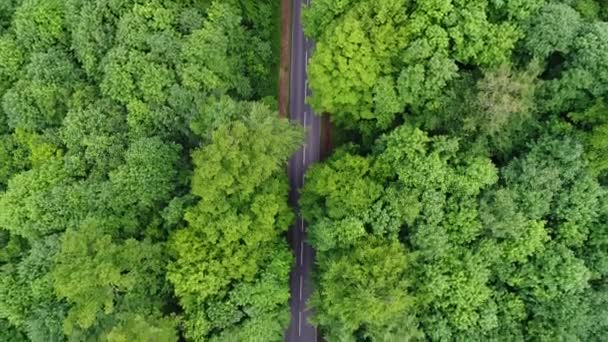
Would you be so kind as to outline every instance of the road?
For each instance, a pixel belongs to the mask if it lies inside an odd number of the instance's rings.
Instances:
[[[307,131],[305,145],[290,159],[288,171],[291,189],[290,196],[290,202],[296,209],[298,204],[300,190],[304,183],[304,173],[309,166],[320,159],[320,147],[321,121],[306,103],[306,98],[310,95],[308,87],[307,74],[307,62],[312,50],[313,44],[304,37],[301,21],[302,7],[308,4],[308,0],[292,0],[293,15],[292,26],[291,66],[290,85],[290,119],[301,124]],[[317,340],[317,329],[307,322],[312,313],[307,308],[306,303],[312,291],[311,273],[314,262],[314,252],[311,246],[306,243],[306,237],[307,225],[298,213],[296,224],[290,232],[289,239],[296,257],[296,261],[290,276],[290,282],[291,298],[290,302],[291,312],[291,321],[286,337],[287,342],[312,342]]]

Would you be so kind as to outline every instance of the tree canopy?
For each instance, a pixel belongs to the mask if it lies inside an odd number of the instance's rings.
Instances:
[[[331,341],[397,341],[420,340],[443,341],[601,341],[608,333],[606,319],[608,236],[607,220],[606,107],[606,2],[589,0],[571,1],[314,1],[305,11],[306,33],[317,41],[309,70],[313,110],[329,113],[338,140],[332,156],[308,172],[300,203],[309,227],[309,238],[317,253],[315,288],[310,304],[322,333]]]
[[[306,35],[316,41],[307,71],[312,96],[307,100],[316,113],[327,113],[333,124],[335,149],[328,159],[312,166],[306,175],[299,206],[307,225],[308,239],[316,251],[312,295],[308,304],[320,333],[329,341],[603,341],[608,334],[608,2],[604,0],[315,0],[303,10]],[[303,141],[303,131],[276,115],[279,42],[278,1],[264,0],[123,0],[6,0],[0,2],[0,341],[282,341],[289,318],[289,272],[295,261],[284,236],[295,217],[288,203],[287,161]]]
[[[278,24],[271,18],[279,5],[272,1],[208,1],[14,0],[0,3],[0,341],[118,341],[243,340],[255,337],[266,341],[281,340],[287,324],[288,274],[293,258],[282,237],[293,217],[287,203],[287,183],[282,171],[287,159],[302,139],[299,129],[278,118],[275,108]]]

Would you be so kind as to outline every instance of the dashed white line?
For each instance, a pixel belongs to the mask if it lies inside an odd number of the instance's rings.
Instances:
[[[302,267],[303,263],[303,251],[304,253],[303,246],[303,241],[301,241],[300,250],[300,264]]]
[[[303,165],[307,164],[306,163],[306,144],[304,144],[303,149]],[[304,114],[303,125],[306,129],[307,119],[307,112],[305,111]],[[302,184],[304,184],[304,174],[302,177]]]
[[[302,313],[300,310],[299,314],[298,325],[298,336],[301,336],[301,325],[302,317]]]
[[[301,337],[302,335],[302,311],[298,311],[298,336]],[[308,39],[304,36],[305,48],[305,74],[307,74],[308,60],[308,50],[305,45],[308,44]],[[300,279],[299,298],[302,302],[303,290],[303,275],[300,275]],[[301,241],[300,248],[300,265],[303,265],[303,255],[304,251],[303,246],[303,241]],[[305,87],[304,94],[305,100],[308,96],[308,81],[305,77]],[[303,150],[303,164],[306,165],[306,145],[304,145]],[[304,112],[303,126],[306,128],[307,120],[307,114],[308,113]],[[301,231],[304,232],[305,230],[304,221],[305,220],[301,219]],[[310,0],[305,0],[304,2],[308,7],[310,4]],[[317,338],[317,329],[315,326],[315,341]],[[304,184],[304,174],[302,177],[302,184]]]

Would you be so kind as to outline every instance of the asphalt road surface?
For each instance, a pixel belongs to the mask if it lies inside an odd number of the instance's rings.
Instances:
[[[290,158],[288,173],[291,187],[290,202],[296,209],[298,204],[300,190],[304,182],[304,173],[309,166],[320,159],[320,145],[321,121],[306,103],[306,99],[310,94],[307,79],[307,63],[313,46],[312,42],[304,38],[301,22],[302,7],[307,5],[312,0],[293,0],[293,7],[290,91],[290,119],[306,128],[306,140],[304,146]],[[296,257],[296,261],[290,276],[290,282],[291,298],[290,302],[291,312],[291,321],[286,336],[286,342],[312,342],[317,341],[317,330],[307,322],[312,313],[307,307],[306,303],[312,291],[311,272],[314,262],[314,252],[311,246],[306,243],[306,237],[307,225],[298,213],[296,224],[289,233],[289,239]]]

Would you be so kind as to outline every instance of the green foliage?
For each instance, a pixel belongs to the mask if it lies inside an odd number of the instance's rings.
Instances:
[[[175,327],[161,317],[161,305],[158,301],[163,297],[162,293],[165,289],[163,282],[163,258],[161,246],[153,244],[148,241],[126,240],[122,243],[115,243],[111,233],[117,230],[102,219],[90,218],[84,221],[77,231],[69,230],[63,235],[61,249],[55,259],[53,274],[56,292],[60,298],[64,298],[72,305],[63,324],[64,331],[67,335],[91,338],[96,335],[100,338],[108,334],[107,338],[111,341],[125,340],[129,335],[140,341],[145,341],[145,331],[154,331],[159,341],[176,341]],[[135,331],[124,330],[132,326]]]
[[[251,86],[239,71],[241,67],[241,56],[229,53],[234,45],[244,37],[239,25],[240,18],[232,6],[215,2],[209,10],[209,20],[205,22],[202,28],[194,31],[185,44],[183,51],[183,57],[186,63],[181,69],[181,73],[185,87],[209,92],[217,91],[221,94],[229,91],[233,91],[242,96],[247,96]],[[199,60],[209,61],[203,65],[193,62]]]
[[[165,341],[214,339],[224,341],[257,339],[265,341],[280,339],[287,323],[288,275],[292,258],[281,236],[293,217],[286,203],[287,183],[282,174],[284,163],[300,140],[301,134],[260,103],[275,95],[275,74],[279,52],[273,40],[278,34],[278,22],[271,19],[279,7],[275,1],[223,1],[9,0],[0,3],[0,341]],[[169,243],[173,252],[193,253],[194,262],[208,253],[233,257],[234,266],[240,266],[243,256],[251,255],[249,269],[235,278],[221,272],[216,277],[229,279],[222,292],[187,303],[188,293],[176,291],[168,279]],[[200,181],[217,184],[215,199],[221,207],[224,195],[245,196],[233,213],[219,212],[205,218],[218,223],[218,234],[233,221],[238,228],[232,234],[255,231],[245,249],[233,240],[217,245],[197,237],[184,244],[189,250],[173,250],[174,237],[195,215],[197,199],[206,196]],[[246,162],[231,169],[236,186],[223,188],[222,162],[217,156]],[[180,271],[184,278],[198,278],[203,270],[194,266]],[[199,180],[193,181],[191,153],[203,145],[206,152],[193,153]],[[229,150],[231,138],[240,139],[240,151]],[[217,173],[201,176],[210,164],[219,167]]]
[[[38,51],[43,51],[53,46],[66,44],[67,40],[65,28],[65,11],[64,2],[60,0],[23,0],[21,5],[15,11],[13,24],[17,40],[21,46],[29,50]]]
[[[507,65],[489,69],[483,71],[483,76],[477,77],[472,73],[463,74],[461,79],[451,82],[447,88],[445,96],[441,98],[439,107],[432,111],[419,114],[415,116],[413,121],[417,122],[426,129],[433,130],[439,130],[465,136],[467,141],[473,140],[486,142],[493,147],[503,149],[509,144],[505,132],[514,132],[535,118],[535,94],[539,83],[537,79],[540,69],[534,62],[521,69],[513,70]]]
[[[60,50],[50,50],[43,53],[35,53],[31,55],[29,62],[22,71],[24,75],[4,95],[2,105],[8,119],[8,125],[12,128],[16,128],[34,131],[40,131],[46,128],[59,126],[69,104],[71,94],[79,87],[79,75],[75,65],[69,62],[68,55]]]
[[[16,8],[21,2],[21,0],[7,0],[0,3],[0,32],[2,32],[8,28],[11,24],[13,15]]]
[[[19,143],[15,136],[9,134],[0,136],[0,190],[5,190],[9,180],[13,175],[28,168],[30,164],[29,154],[26,148]]]
[[[342,148],[328,161],[313,168],[308,174],[301,201],[305,217],[310,224],[310,239],[317,251],[318,270],[315,293],[311,302],[317,313],[315,318],[325,331],[328,338],[347,341],[415,339],[446,340],[573,340],[601,334],[606,324],[589,325],[598,318],[595,304],[598,281],[603,282],[606,276],[606,193],[588,168],[582,145],[568,135],[570,131],[554,127],[498,172],[489,159],[462,149],[456,140],[440,136],[432,137],[405,124],[378,138],[368,154],[361,154],[356,146]]]
[[[532,72],[515,72],[511,71],[506,67],[502,67],[485,73],[484,78],[479,80],[476,87],[475,110],[473,122],[470,121],[465,123],[466,126],[478,127],[483,132],[494,134],[507,125],[522,121],[532,112],[535,87],[534,78],[536,75]]]
[[[608,18],[608,9],[606,0],[578,0],[574,1],[570,1],[571,5],[585,18],[591,20],[601,20],[606,21]]]
[[[541,95],[541,103],[546,110],[555,113],[573,110],[580,110],[592,104],[593,100],[608,95],[602,85],[606,84],[608,75],[608,22],[594,22],[586,25],[580,30],[571,48],[572,52],[564,56],[564,61],[559,65],[560,69],[556,77],[547,81]]]
[[[67,113],[59,132],[60,137],[67,150],[66,156],[70,162],[78,163],[83,172],[88,173],[90,177],[104,177],[112,170],[120,166],[123,162],[123,156],[128,145],[128,131],[126,123],[126,116],[123,109],[110,101],[100,101],[83,108],[72,110]]]
[[[366,119],[374,118],[371,112],[363,112],[359,110],[367,108],[373,103],[373,91],[382,76],[393,69],[390,63],[392,58],[407,41],[407,36],[404,28],[405,16],[399,13],[404,1],[389,1],[387,2],[366,2],[355,5],[343,15],[340,25],[336,25],[325,33],[326,41],[320,40],[317,44],[317,52],[312,58],[310,67],[311,87],[316,96],[311,99],[311,104],[320,111],[330,112],[348,122],[347,117],[353,123]],[[390,116],[380,121],[390,123],[394,113],[388,112],[383,114]],[[315,3],[308,14],[312,17],[314,14]],[[380,17],[373,19],[375,15]]]
[[[608,4],[605,0],[439,0],[431,1],[315,0],[304,12],[305,30],[317,43],[308,68],[313,96],[308,100],[317,112],[329,112],[339,133],[352,140],[309,171],[300,201],[317,255],[315,291],[310,303],[326,339],[341,341],[601,341],[608,333],[608,229],[607,156]],[[0,341],[281,341],[289,317],[287,284],[293,259],[283,235],[294,217],[287,203],[285,164],[302,139],[302,133],[263,104],[274,98],[278,52],[278,1],[228,0],[167,1],[153,0],[5,0],[0,7]]]
[[[448,84],[458,77],[460,68],[496,67],[508,63],[517,41],[523,34],[524,23],[541,6],[542,1],[523,2],[519,1],[498,2],[481,0],[473,1],[427,1],[414,5],[402,0],[385,1],[362,1],[355,3],[348,1],[316,1],[304,13],[306,32],[315,38],[317,42],[315,53],[311,58],[309,71],[311,88],[314,93],[309,102],[319,112],[329,112],[340,126],[350,129],[356,129],[368,136],[391,127],[406,112],[420,113],[437,108]]]
[[[2,91],[4,92],[16,78],[18,72],[23,62],[24,57],[20,47],[17,43],[14,38],[9,35],[3,35],[0,39],[0,76]]]
[[[322,267],[318,271],[321,275],[317,282],[320,289],[311,300],[311,304],[320,312],[314,317],[317,321],[332,328],[327,336],[329,339],[348,340],[352,338],[353,333],[374,340],[385,340],[389,337],[403,339],[420,337],[415,326],[403,327],[414,317],[408,317],[408,311],[413,303],[408,293],[409,287],[407,274],[409,261],[407,253],[399,243],[386,244],[372,239],[355,245],[352,252],[342,253],[338,252],[326,260],[322,254],[317,262]]]
[[[63,337],[61,325],[65,315],[66,305],[55,297],[52,278],[49,273],[52,266],[52,260],[59,246],[57,236],[51,236],[32,244],[28,252],[25,245],[19,242],[12,236],[11,243],[14,251],[19,250],[19,255],[15,255],[14,259],[0,266],[1,279],[0,286],[0,298],[2,299],[0,309],[0,317],[7,320],[12,326],[26,334],[30,341],[60,341]],[[15,248],[15,244],[21,245]]]
[[[282,235],[293,217],[286,203],[288,187],[283,167],[301,138],[301,133],[263,106],[249,105],[250,112],[233,122],[219,125],[210,135],[209,143],[194,152],[192,156],[195,168],[192,180],[192,193],[200,199],[196,205],[186,211],[187,227],[176,231],[171,237],[171,250],[175,260],[169,265],[168,277],[186,313],[187,336],[193,340],[281,340],[288,313],[287,306],[289,295],[286,285],[292,259]]]
[[[316,286],[312,301],[316,321],[328,340],[351,341],[602,341],[606,335],[606,286],[608,262],[606,145],[608,140],[606,122],[607,47],[606,2],[602,0],[534,1],[330,1],[318,0],[305,10],[306,33],[317,41],[309,69],[313,108],[330,113],[338,132],[346,138],[329,159],[309,170],[300,203],[309,226],[309,238],[317,252]]]
[[[418,336],[415,309],[412,304],[410,283],[414,283],[421,302],[426,304],[437,303],[438,307],[428,310],[435,311],[445,307],[444,315],[462,325],[477,314],[478,306],[482,305],[489,291],[483,285],[488,276],[480,267],[476,256],[467,256],[463,251],[453,250],[464,262],[450,255],[450,241],[464,243],[474,240],[482,228],[476,217],[474,199],[480,190],[497,181],[495,169],[486,158],[459,156],[457,141],[441,138],[430,138],[422,131],[403,125],[377,141],[371,156],[359,157],[345,151],[338,154],[328,164],[316,167],[309,174],[301,201],[307,221],[312,223],[310,227],[311,240],[317,249],[321,276],[315,302],[319,322],[329,330],[329,336],[355,336],[363,331],[377,338],[395,330],[401,321],[407,321],[409,329],[400,333],[411,338]],[[365,310],[357,310],[344,294],[339,294],[335,289],[353,287],[365,290],[371,304]],[[339,265],[350,268],[360,264],[360,270],[344,270],[340,273],[358,272],[356,279],[361,285],[347,285],[333,275]],[[402,260],[396,263],[376,268],[373,261],[357,261],[367,248],[373,248],[367,253],[379,253],[389,261]],[[383,285],[399,294],[391,295],[391,308],[378,306],[376,310],[369,309],[387,300],[382,298],[388,293],[382,290],[367,292],[371,288],[383,289]],[[453,289],[440,283],[450,283],[449,273],[454,277],[464,277],[460,284],[453,277]],[[351,310],[356,310],[362,317],[353,320]],[[404,245],[412,246],[415,250],[406,254]],[[400,241],[405,235],[409,242],[403,245]],[[370,284],[369,278],[377,280],[375,285]],[[361,272],[373,272],[370,276]]]
[[[557,52],[564,54],[569,53],[578,33],[582,26],[583,22],[578,12],[569,6],[561,3],[549,3],[542,8],[538,15],[531,20],[529,32],[524,41],[526,47],[536,58],[545,59],[551,54]]]
[[[169,201],[176,185],[177,172],[176,168],[179,160],[179,149],[178,145],[163,143],[159,138],[145,138],[132,143],[125,154],[125,163],[109,174],[109,178],[114,190],[115,197],[113,201],[116,206],[132,209],[135,205],[141,210],[153,208],[155,204]]]
[[[63,212],[62,204],[66,203],[65,199],[71,195],[69,187],[62,186],[68,181],[68,176],[57,159],[41,167],[18,174],[9,180],[7,191],[0,198],[0,227],[20,236],[33,240],[39,237],[64,229],[65,215],[73,215],[74,213]],[[57,208],[56,204],[60,204]]]
[[[525,325],[531,339],[579,339],[602,330],[601,326],[587,326],[585,322],[597,314],[588,307],[591,293],[589,289],[593,284],[590,279],[601,275],[592,273],[594,265],[589,262],[586,250],[600,241],[590,239],[604,222],[605,210],[602,203],[605,193],[586,169],[581,147],[568,137],[544,137],[535,144],[525,158],[513,162],[502,171],[508,191],[512,192],[513,203],[524,217],[546,222],[546,243],[539,245],[534,253],[519,261],[520,265],[502,264],[498,269],[501,281],[521,297],[531,318]],[[527,243],[525,238],[515,242],[511,237],[503,242],[520,244]],[[592,254],[599,252],[594,248]],[[605,251],[598,254],[605,255]]]
[[[0,339],[7,341],[24,342],[28,341],[27,340],[24,334],[19,331],[12,326],[6,321],[4,320],[0,320]]]

